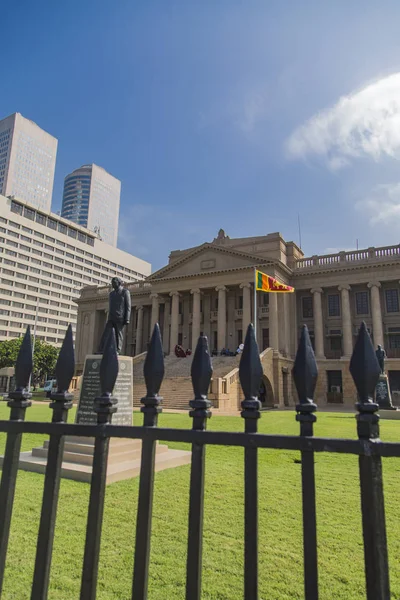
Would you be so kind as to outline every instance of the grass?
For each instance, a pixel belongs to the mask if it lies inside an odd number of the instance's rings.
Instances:
[[[357,458],[353,456],[318,454],[316,458],[320,600],[356,600],[365,598],[365,591]],[[259,455],[259,545],[260,599],[265,600],[290,600],[303,598],[301,494],[300,481],[300,465],[294,462],[297,452],[262,450]],[[209,600],[234,600],[243,598],[243,449],[208,447],[207,452],[204,543],[203,548],[203,598]],[[189,465],[156,474],[149,594],[149,600],[173,600],[184,599],[189,472]],[[121,600],[130,598],[133,563],[138,478],[113,484],[107,487],[98,588],[98,600]],[[61,486],[51,576],[49,600],[72,600],[79,597],[79,593],[89,489],[88,485],[62,479]],[[4,600],[29,598],[44,476],[21,471],[18,478],[3,596]],[[400,599],[400,532],[398,512],[400,462],[395,459],[384,459],[384,477],[392,598]],[[315,435],[355,438],[354,414],[324,413],[318,415]],[[259,430],[266,433],[298,434],[298,426],[292,412],[269,412],[262,415]],[[212,417],[209,429],[236,431],[243,430],[243,421],[236,417]],[[381,424],[381,438],[388,441],[400,441],[400,422],[384,420]],[[183,414],[162,414],[159,425],[187,428],[191,425],[189,417]],[[47,406],[36,405],[28,410],[28,418],[36,420],[49,419],[51,412]],[[44,436],[26,435],[23,440],[23,451],[42,444]],[[8,408],[0,405],[0,419],[8,418]],[[4,451],[5,436],[0,433],[0,454]],[[170,443],[171,447],[186,447]],[[136,423],[142,418],[135,414]]]

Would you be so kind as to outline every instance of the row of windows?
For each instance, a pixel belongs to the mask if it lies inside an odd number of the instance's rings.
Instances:
[[[108,266],[119,271],[118,276],[124,278],[131,276],[141,278],[145,277],[141,274],[103,258],[97,257],[91,253],[83,251],[81,248],[75,247],[42,233],[20,225],[10,220],[9,219],[8,225],[20,230],[24,231],[24,233],[19,233],[10,229],[5,229],[4,227],[0,227],[0,233],[6,233],[14,238],[18,238],[23,241],[32,243],[40,247],[42,244],[35,240],[23,234],[25,233],[29,233],[40,239],[44,239],[60,246],[65,247],[73,251],[73,253],[65,252],[66,256],[81,262],[84,260],[75,255],[77,254],[84,255],[103,263]],[[43,247],[53,252],[55,251],[64,256],[64,252],[46,243],[43,243]],[[102,265],[97,265],[86,260],[84,261],[88,264],[93,264],[107,272],[107,277],[109,277],[108,270]],[[7,224],[7,220],[0,216],[0,222]],[[29,250],[26,246],[25,249]]]
[[[400,311],[399,297],[399,293],[397,289],[388,289],[384,291],[386,310],[387,313],[396,313]],[[355,304],[356,314],[361,316],[369,314],[369,291],[361,291],[355,293]],[[341,313],[340,300],[339,294],[329,294],[327,298],[328,317],[340,317]],[[312,296],[302,297],[302,315],[304,319],[313,318],[313,300]]]
[[[65,225],[52,218],[37,212],[33,209],[20,204],[14,200],[11,201],[11,211],[22,216],[22,215],[30,220],[38,222],[43,225],[47,225],[50,229],[57,230],[67,235],[72,238],[77,239],[82,242],[94,246],[94,238],[81,232],[80,232],[73,228]]]

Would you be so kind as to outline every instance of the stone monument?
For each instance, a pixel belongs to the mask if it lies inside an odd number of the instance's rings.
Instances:
[[[75,422],[79,424],[97,424],[97,416],[94,410],[94,399],[101,395],[100,380],[100,368],[103,348],[108,336],[114,331],[117,345],[119,371],[112,395],[118,400],[117,411],[112,418],[112,424],[128,426],[133,426],[133,358],[129,356],[121,356],[124,326],[129,323],[131,308],[130,292],[123,287],[120,279],[116,277],[111,280],[113,289],[109,296],[109,308],[108,319],[101,340],[98,354],[86,356]],[[110,443],[106,482],[110,483],[139,475],[141,459],[141,440],[117,438],[111,438]],[[73,437],[69,436],[65,441],[61,477],[90,483],[94,450],[94,438]],[[179,450],[170,450],[167,445],[156,444],[155,470],[157,471],[189,463],[191,459],[191,452]],[[33,448],[31,452],[21,452],[19,468],[44,473],[47,462],[48,441],[40,448]]]
[[[396,410],[392,403],[391,394],[387,373],[385,371],[385,360],[386,354],[384,348],[379,344],[376,351],[376,355],[380,368],[381,372],[379,378],[376,388],[376,401],[381,409],[392,410]]]

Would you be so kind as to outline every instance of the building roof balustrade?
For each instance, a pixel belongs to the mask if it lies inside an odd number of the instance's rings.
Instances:
[[[311,257],[305,257],[296,261],[294,269],[296,271],[309,269],[311,270],[320,267],[335,267],[352,263],[368,262],[369,263],[390,259],[400,259],[400,245],[395,245],[375,248],[374,246],[367,249],[347,251],[342,251],[335,254],[319,255],[315,255]]]

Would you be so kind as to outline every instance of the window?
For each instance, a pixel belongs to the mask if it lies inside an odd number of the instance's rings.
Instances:
[[[342,372],[338,370],[329,370],[325,373],[327,373],[327,381],[328,393],[342,393]],[[328,399],[329,402],[329,396]]]
[[[53,220],[55,219],[48,218],[47,221],[47,223],[48,227],[54,230],[57,230],[57,221]]]
[[[243,297],[242,295],[238,297],[238,308],[239,310],[243,309]]]
[[[392,335],[388,336],[389,338],[389,348],[392,349],[400,349],[400,334],[396,335]],[[8,311],[3,311],[6,312]]]
[[[329,295],[328,296],[328,314],[331,318],[332,317],[340,316],[340,305],[339,294],[331,294]]]
[[[331,351],[337,352],[341,352],[342,346],[341,341],[341,337],[339,336],[334,336],[330,337],[330,347]]]
[[[356,311],[357,315],[365,315],[369,314],[369,304],[368,293],[367,291],[363,291],[361,292],[356,292],[355,296],[356,300]]]
[[[37,213],[36,216],[36,222],[42,225],[46,225],[46,217],[43,215],[39,213]]]
[[[35,218],[35,211],[27,207],[24,207],[24,216],[29,219],[33,221]]]
[[[311,296],[307,296],[302,298],[302,317],[305,318],[313,318],[313,300]]]
[[[11,204],[11,211],[17,214],[22,215],[23,210],[23,206],[14,201],[12,201]]]
[[[390,290],[385,290],[386,305],[386,309],[388,313],[399,312],[399,305],[398,290],[396,289],[392,289]]]

